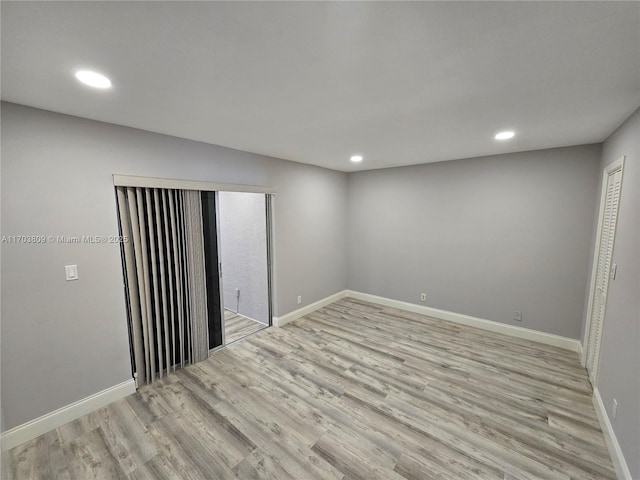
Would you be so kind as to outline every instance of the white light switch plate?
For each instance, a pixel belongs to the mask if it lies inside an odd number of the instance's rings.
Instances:
[[[77,280],[78,278],[78,274],[77,265],[66,265],[65,268],[66,281]]]

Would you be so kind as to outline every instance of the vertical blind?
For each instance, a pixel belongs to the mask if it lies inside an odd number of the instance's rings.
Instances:
[[[202,210],[200,191],[131,187],[116,187],[121,233],[129,240],[123,243],[125,283],[134,368],[138,384],[149,383],[177,368],[206,359],[209,349]]]

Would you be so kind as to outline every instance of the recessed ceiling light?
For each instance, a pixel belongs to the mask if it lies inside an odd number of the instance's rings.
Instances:
[[[361,162],[363,160],[363,156],[361,155],[354,155],[349,159],[353,162]]]
[[[495,135],[495,139],[498,140],[505,140],[513,138],[515,135],[516,134],[512,131],[504,131]]]
[[[75,77],[81,82],[87,85],[97,88],[105,89],[111,87],[111,81],[107,77],[96,72],[84,70],[76,71]]]

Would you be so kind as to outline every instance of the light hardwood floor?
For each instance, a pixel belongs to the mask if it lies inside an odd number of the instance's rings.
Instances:
[[[229,344],[238,340],[246,336],[254,333],[262,329],[267,328],[267,326],[248,318],[225,309],[225,333],[226,343]]]
[[[447,479],[519,479],[614,479],[615,475],[591,401],[591,387],[575,353],[400,311],[345,298],[280,329],[272,327],[212,355],[207,361],[189,367],[122,400],[11,450],[13,479],[286,479],[368,480]]]

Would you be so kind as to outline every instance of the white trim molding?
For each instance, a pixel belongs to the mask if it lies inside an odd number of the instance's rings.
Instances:
[[[592,398],[594,407],[605,438],[606,443],[613,462],[618,480],[633,480],[628,466],[610,421],[601,397],[598,388],[594,388],[593,396]]]
[[[44,415],[40,417],[2,433],[2,451],[8,450],[48,432],[129,395],[136,392],[135,381],[131,379]]]
[[[582,346],[579,340],[501,323],[457,313],[386,298],[369,294],[348,290],[346,296],[357,299],[428,316],[434,318],[452,322],[528,340],[553,346],[576,352],[580,355],[582,354]]]
[[[317,301],[306,306],[283,315],[279,317],[273,317],[273,326],[281,327],[290,322],[302,317],[319,309],[325,306],[335,302],[347,296],[347,289],[334,294]]]
[[[273,317],[273,325],[281,327],[286,324],[343,298],[348,297],[424,315],[430,317],[465,325],[511,336],[526,339],[576,352],[582,356],[582,346],[579,340],[501,323],[493,321],[410,303],[350,290],[344,290],[299,309],[279,317]]]

